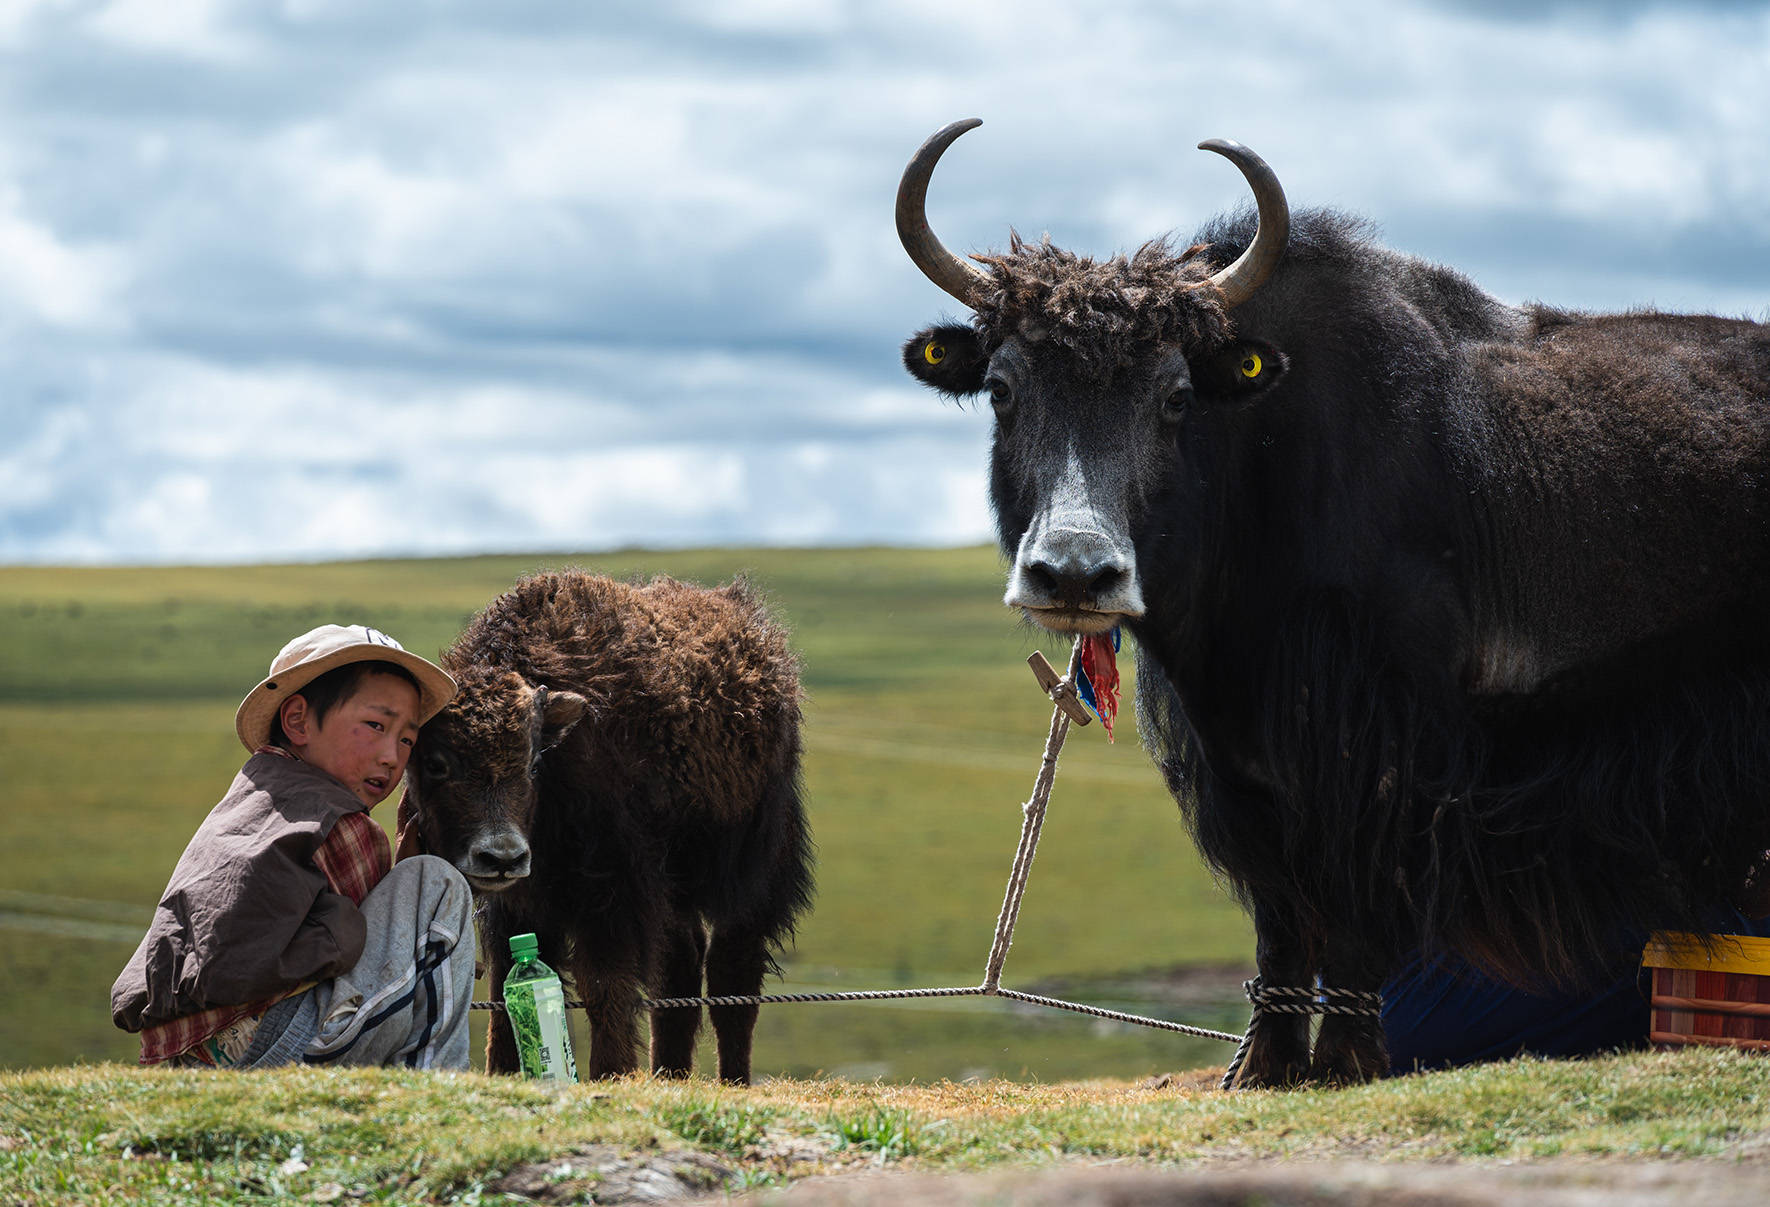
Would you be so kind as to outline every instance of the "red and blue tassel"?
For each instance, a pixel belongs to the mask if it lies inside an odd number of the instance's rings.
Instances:
[[[1116,665],[1116,655],[1120,647],[1121,631],[1116,626],[1106,634],[1088,634],[1083,637],[1079,671],[1076,684],[1080,697],[1100,719],[1110,742],[1113,738],[1113,727],[1118,709],[1120,680]]]

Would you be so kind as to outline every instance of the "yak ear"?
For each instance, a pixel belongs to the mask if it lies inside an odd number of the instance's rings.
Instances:
[[[945,395],[957,398],[976,394],[982,390],[988,361],[977,333],[969,326],[946,324],[924,329],[909,339],[903,347],[903,362],[909,373],[925,384]]]
[[[540,750],[545,751],[557,746],[583,718],[589,710],[589,701],[579,694],[567,691],[553,691],[539,686],[536,691],[541,698],[539,702],[542,722]]]

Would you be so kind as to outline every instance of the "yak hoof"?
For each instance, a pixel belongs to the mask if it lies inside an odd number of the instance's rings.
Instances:
[[[1311,1080],[1324,1085],[1347,1086],[1363,1084],[1386,1076],[1389,1071],[1389,1060],[1380,1031],[1375,1034],[1355,1034],[1351,1036],[1323,1036],[1317,1043],[1310,1070]]]
[[[1256,1024],[1258,1029],[1250,1042],[1246,1056],[1230,1088],[1234,1090],[1284,1088],[1299,1085],[1308,1078],[1308,1051],[1306,1041],[1300,1042],[1293,1021],[1286,1019],[1275,1028],[1262,1024]]]

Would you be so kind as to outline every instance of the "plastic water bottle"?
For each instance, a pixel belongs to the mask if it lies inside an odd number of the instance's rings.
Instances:
[[[533,932],[511,936],[509,943],[514,965],[504,981],[504,1003],[513,1031],[523,1074],[529,1077],[571,1083],[578,1079],[567,1021],[563,989],[559,977],[537,958],[538,942]]]

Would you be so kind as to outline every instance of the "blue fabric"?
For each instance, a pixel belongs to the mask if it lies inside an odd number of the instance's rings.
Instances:
[[[1382,1023],[1394,1073],[1445,1068],[1530,1054],[1547,1057],[1575,1057],[1646,1045],[1649,1028],[1649,985],[1645,975],[1634,970],[1599,990],[1575,994],[1532,994],[1501,984],[1455,960],[1429,960],[1415,955],[1383,987]],[[1713,932],[1770,936],[1770,918],[1750,919],[1731,909],[1718,914],[1709,926]]]

